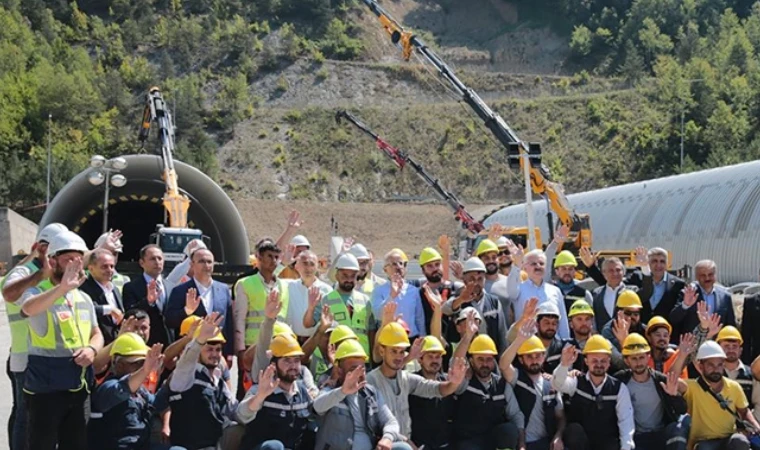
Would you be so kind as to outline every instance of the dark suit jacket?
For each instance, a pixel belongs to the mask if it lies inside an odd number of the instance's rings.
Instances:
[[[677,303],[673,308],[669,316],[669,321],[673,328],[672,336],[679,336],[683,333],[690,332],[699,325],[699,321],[697,313],[697,302],[704,300],[702,290],[698,288],[698,298],[696,303],[687,309],[682,308],[683,300],[683,293],[680,294]],[[726,288],[715,285],[714,290],[716,307],[716,311],[721,318],[721,322],[723,326],[731,325],[736,327],[736,323],[731,295]]]
[[[592,307],[594,311],[595,330],[600,333],[606,324],[613,319],[608,313],[604,305],[604,292],[608,285],[605,284],[596,288],[592,291],[593,303]],[[617,291],[616,299],[623,290],[629,290],[638,291],[637,286],[628,285],[624,283],[625,287]],[[613,307],[613,317],[617,312],[617,307]]]
[[[625,283],[639,287],[638,293],[643,305],[641,316],[642,323],[646,324],[653,316],[661,316],[667,319],[676,303],[682,291],[685,287],[685,282],[681,279],[670,274],[667,275],[665,292],[656,307],[652,310],[649,300],[654,292],[654,284],[652,274],[646,276],[638,270],[628,276]]]
[[[745,297],[742,316],[742,327],[741,332],[743,339],[743,349],[741,359],[745,364],[750,365],[760,353],[760,326],[754,326],[749,324],[760,323],[760,293],[754,295]]]
[[[109,305],[103,290],[97,282],[93,278],[90,274],[80,288],[84,292],[90,297],[94,304],[98,325],[102,331],[105,345],[107,345],[113,341],[118,334],[119,329],[119,325],[112,319],[110,315],[104,313],[104,306]],[[118,290],[114,287],[112,290],[117,304],[117,308],[124,312],[122,297]]]
[[[217,312],[224,317],[221,324],[222,332],[226,340],[224,351],[225,356],[234,354],[234,320],[232,314],[232,307],[231,290],[226,284],[216,281],[212,281],[212,299],[213,303],[212,312]],[[165,309],[164,313],[167,326],[175,331],[177,336],[179,333],[179,328],[183,320],[189,316],[185,313],[186,294],[191,287],[197,289],[196,282],[192,278],[191,280],[175,287],[171,292],[168,304]],[[202,301],[193,315],[204,317],[209,314]]]
[[[123,299],[124,305],[127,310],[135,308],[141,309],[147,312],[150,318],[151,328],[148,344],[161,343],[165,347],[173,341],[173,335],[167,327],[164,321],[164,316],[157,305],[152,305],[148,302],[147,295],[147,284],[143,275],[141,274],[134,278],[123,286]],[[166,304],[163,308],[166,309]]]

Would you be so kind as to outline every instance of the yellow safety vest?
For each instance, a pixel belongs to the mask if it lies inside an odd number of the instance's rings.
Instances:
[[[261,325],[265,318],[264,311],[268,294],[263,279],[260,274],[255,274],[239,280],[236,284],[241,283],[248,301],[248,309],[246,317],[245,342],[246,347],[252,345],[257,342]],[[282,307],[279,316],[283,318],[287,317],[288,302],[289,298],[288,291],[288,283],[278,278],[275,283],[279,292]]]
[[[368,296],[354,290],[351,294],[353,311],[353,315],[349,314],[349,311],[340,294],[337,290],[332,290],[322,301],[328,305],[335,321],[342,325],[345,325],[351,328],[357,336],[367,355],[370,355],[369,340],[367,333],[367,309],[369,302]]]
[[[5,302],[11,337],[11,348],[10,352],[13,354],[25,354],[28,350],[28,326],[26,318],[22,314],[20,306],[16,303]],[[31,261],[23,265],[35,274],[38,270],[37,266]],[[4,287],[7,277],[0,279],[0,291]]]

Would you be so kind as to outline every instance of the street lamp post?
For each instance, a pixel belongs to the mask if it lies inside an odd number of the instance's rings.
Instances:
[[[106,158],[100,155],[94,155],[90,161],[90,165],[94,170],[89,173],[88,180],[94,187],[104,183],[103,220],[103,233],[108,232],[108,215],[110,188],[112,186],[116,188],[123,187],[127,182],[127,178],[118,172],[127,168],[127,161],[122,157],[118,157],[106,160]]]

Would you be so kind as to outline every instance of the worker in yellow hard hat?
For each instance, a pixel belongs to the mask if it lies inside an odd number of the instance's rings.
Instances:
[[[495,359],[498,355],[496,344],[487,334],[481,334],[473,337],[466,351],[472,375],[457,391],[457,403],[453,427],[455,448],[492,449],[517,448],[518,438],[524,427],[524,421],[511,385],[500,375],[495,372],[496,364]]]
[[[479,244],[476,250],[476,255],[483,263],[485,267],[485,274],[484,291],[497,299],[500,305],[507,325],[510,325],[515,319],[512,315],[511,304],[511,300],[507,292],[506,277],[499,272],[499,264],[500,252],[508,256],[509,250],[500,250],[496,243],[488,239],[483,239]]]
[[[568,422],[564,435],[566,448],[622,449],[629,450],[634,447],[634,417],[629,390],[625,385],[615,378],[608,375],[613,349],[612,344],[601,335],[593,335],[586,343],[582,353],[589,371],[578,376],[570,376],[569,372],[578,355],[578,349],[568,344],[563,350],[560,364],[553,373],[552,386],[558,391],[569,396],[570,402],[565,412]]]
[[[301,368],[301,359],[304,353],[295,336],[287,333],[274,336],[269,346],[272,357],[271,364],[258,375],[259,383],[251,388],[237,407],[237,415],[245,426],[245,431],[240,448],[285,449],[310,448],[314,446],[314,428],[310,424],[310,416],[309,411],[312,405],[312,399],[300,376]]]
[[[627,369],[617,372],[614,376],[629,389],[634,412],[635,432],[634,439],[636,448],[664,450],[673,446],[666,446],[666,442],[680,442],[680,448],[684,449],[689,432],[687,422],[679,420],[682,415],[687,413],[686,401],[677,392],[678,383],[668,386],[668,376],[649,367],[650,347],[646,338],[638,333],[630,333],[622,344],[622,352]]]
[[[150,447],[151,429],[151,419],[153,414],[155,397],[143,385],[149,375],[159,369],[163,359],[161,343],[148,347],[138,333],[126,332],[119,335],[113,342],[109,352],[112,360],[110,373],[106,379],[91,395],[91,413],[88,425],[88,444],[90,448],[113,449],[121,447],[124,442],[129,442],[130,448],[139,449],[146,449]]]
[[[528,321],[522,324],[517,333],[514,340],[500,358],[499,366],[505,379],[514,389],[516,399],[525,418],[525,448],[532,449],[547,449],[564,448],[562,436],[565,426],[565,418],[563,410],[561,396],[554,391],[549,380],[544,377],[547,357],[547,348],[541,338],[533,334],[536,322]],[[533,410],[538,404],[541,408],[541,414],[533,414]],[[512,364],[516,356],[520,363],[518,369]],[[525,411],[532,412],[525,415]]]
[[[589,305],[593,303],[593,298],[591,292],[584,288],[578,285],[576,278],[576,269],[578,264],[575,256],[569,250],[563,250],[555,257],[553,265],[555,277],[555,284],[560,290],[564,298],[565,307],[569,311],[574,302],[581,300],[585,300]]]
[[[645,336],[651,349],[649,361],[649,367],[661,373],[669,373],[679,354],[679,350],[675,349],[670,345],[671,339],[672,327],[668,321],[662,316],[654,316],[648,321]],[[695,335],[700,344],[706,336],[707,328],[703,332],[697,329]],[[680,378],[688,379],[688,373],[685,366]],[[685,365],[689,364],[692,358],[690,357]]]
[[[725,373],[728,378],[738,382],[741,385],[746,397],[750,404],[750,409],[754,411],[754,406],[756,402],[760,402],[760,387],[755,387],[757,383],[749,366],[745,365],[740,359],[742,354],[744,340],[738,329],[733,326],[728,325],[721,328],[716,338],[716,340],[726,354],[725,366]]]
[[[627,334],[636,333],[642,335],[646,335],[646,326],[641,320],[641,311],[643,306],[637,293],[631,290],[623,290],[618,296],[616,303],[617,318],[608,322],[603,328],[601,333],[606,339],[610,341],[618,352],[621,350],[622,343],[616,335],[621,335],[622,330],[616,329],[622,326],[627,326]]]
[[[452,363],[449,373],[448,379],[440,381],[436,380],[428,380],[419,375],[404,371],[405,361],[410,344],[408,334],[398,322],[390,322],[382,327],[376,336],[382,361],[381,365],[367,374],[367,383],[375,387],[387,402],[391,411],[399,422],[401,434],[408,439],[411,439],[412,427],[411,416],[409,415],[408,396],[415,396],[426,398],[442,398],[453,394],[465,377],[466,367],[464,358],[455,359]],[[424,343],[422,338],[415,342],[416,346],[422,347]],[[395,391],[400,388],[400,393]]]
[[[313,409],[321,418],[314,448],[321,449],[350,450],[357,448],[411,449],[399,431],[399,424],[387,404],[380,395],[375,387],[367,383],[365,364],[369,359],[364,347],[358,340],[346,339],[336,348],[335,359],[340,375],[336,387],[327,387],[321,390],[318,397],[314,400]],[[369,429],[366,427],[376,430],[371,434],[356,434],[354,429]]]
[[[454,324],[450,315],[443,314],[443,304],[464,286],[461,282],[453,282],[443,279],[445,261],[440,253],[432,247],[427,247],[421,251],[419,261],[424,278],[410,282],[420,288],[420,298],[424,316],[426,335],[440,333],[441,336],[447,336],[453,332]],[[448,360],[444,360],[445,366],[449,365]],[[437,332],[432,328],[441,328]]]

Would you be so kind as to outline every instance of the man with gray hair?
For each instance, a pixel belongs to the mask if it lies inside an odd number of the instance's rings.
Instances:
[[[615,311],[615,307],[618,297],[622,291],[627,289],[638,291],[637,287],[632,285],[628,285],[624,282],[625,268],[621,260],[615,257],[605,258],[602,264],[602,271],[606,284],[598,287],[592,291],[593,302],[592,305],[595,315],[595,329],[600,332],[605,325],[616,316]]]
[[[669,253],[661,247],[655,247],[648,250],[639,246],[636,250],[636,262],[640,269],[629,275],[625,280],[625,284],[633,285],[639,289],[638,293],[643,305],[641,312],[641,323],[646,323],[654,316],[668,317],[676,303],[681,292],[685,286],[685,281],[667,272]],[[672,334],[676,338],[681,335]]]
[[[717,313],[721,319],[721,323],[725,326],[736,326],[731,294],[726,288],[717,284],[717,267],[714,261],[705,259],[696,263],[694,270],[696,281],[687,286],[679,296],[678,302],[669,315],[669,321],[673,328],[673,334],[680,334],[694,329],[699,323],[696,304],[701,301],[705,301],[709,314]]]
[[[379,326],[384,305],[390,301],[395,301],[397,305],[397,314],[401,314],[410,328],[409,338],[424,337],[426,328],[425,324],[424,311],[421,304],[419,289],[408,283],[405,279],[408,261],[407,255],[401,249],[393,249],[385,255],[384,270],[389,279],[388,283],[375,287],[371,299],[372,311],[377,323],[371,324],[374,332]]]
[[[507,293],[512,302],[515,317],[521,317],[526,303],[534,297],[539,299],[538,306],[547,303],[553,303],[559,312],[557,335],[560,339],[567,339],[571,338],[566,308],[564,304],[564,296],[558,287],[544,280],[547,262],[546,256],[542,250],[538,249],[529,252],[523,256],[523,250],[510,241],[508,244],[514,267],[521,267],[528,275],[528,279],[520,282],[520,270],[511,270],[507,280]]]
[[[330,285],[317,278],[318,260],[317,255],[312,251],[308,249],[301,251],[295,259],[295,270],[299,275],[298,279],[285,281],[288,285],[289,300],[285,322],[289,324],[302,342],[316,332],[316,326],[309,328],[304,327],[303,322],[304,313],[308,310],[313,315],[323,297],[327,295],[332,289]]]

